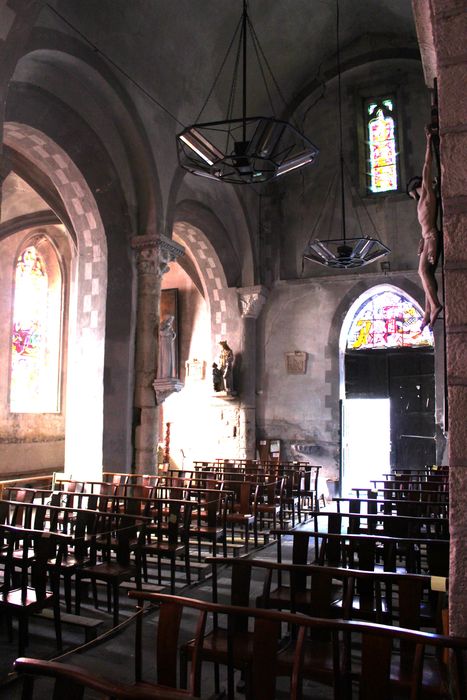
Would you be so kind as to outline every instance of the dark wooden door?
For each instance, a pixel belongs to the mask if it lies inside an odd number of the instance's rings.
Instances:
[[[391,432],[391,447],[390,462],[393,469],[408,467],[415,467],[436,463],[435,430],[435,395],[434,372],[434,351],[430,348],[408,348],[395,350],[369,350],[347,353],[345,359],[346,398],[390,398]]]

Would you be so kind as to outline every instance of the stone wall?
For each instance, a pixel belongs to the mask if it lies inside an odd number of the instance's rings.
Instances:
[[[467,170],[465,156],[467,149],[467,64],[466,42],[467,38],[467,20],[465,4],[462,0],[431,0],[431,19],[433,30],[439,96],[440,146],[442,175],[443,225],[445,260],[445,294],[447,349],[447,372],[449,407],[449,461],[451,472],[450,505],[451,531],[450,614],[451,631],[455,634],[467,636],[467,517],[467,432],[465,428],[467,409],[467,325],[465,313],[465,301],[467,294],[467,249],[465,244],[467,227]]]

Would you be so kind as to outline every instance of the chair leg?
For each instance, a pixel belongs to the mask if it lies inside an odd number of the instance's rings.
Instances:
[[[61,625],[60,606],[59,599],[57,595],[54,605],[54,622],[56,638],[57,649],[62,652],[62,636]],[[71,599],[70,601],[70,610],[71,608]]]
[[[19,638],[18,647],[18,652],[19,656],[24,656],[24,651],[27,645],[28,641],[28,618],[24,615],[20,615],[18,619],[18,634]]]
[[[249,526],[248,521],[245,526],[245,548],[247,552],[249,548]]]
[[[186,689],[187,687],[188,671],[187,667],[188,663],[187,655],[181,648],[180,653],[180,689]]]
[[[81,581],[79,577],[79,576],[76,577],[75,588],[75,611],[76,615],[80,614],[81,592]]]
[[[114,627],[118,626],[119,622],[119,587],[117,583],[113,585],[113,621]]]
[[[107,609],[109,613],[112,611],[112,587],[109,581],[107,584]]]
[[[189,548],[189,544],[187,543],[185,550],[185,565],[186,575],[187,585],[191,585],[191,568],[190,559]]]
[[[94,604],[95,608],[98,608],[98,601],[97,588],[97,584],[95,579],[92,579],[92,588]]]
[[[66,609],[66,613],[71,613],[72,604],[71,599],[71,576],[64,574],[64,589]]]
[[[175,596],[175,557],[173,557],[170,562],[171,570],[171,585],[170,583],[171,589],[171,594]]]

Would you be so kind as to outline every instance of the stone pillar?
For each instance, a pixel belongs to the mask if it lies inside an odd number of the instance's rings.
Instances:
[[[134,465],[137,473],[155,473],[157,466],[158,422],[158,409],[153,385],[157,369],[158,338],[161,286],[162,275],[169,270],[169,263],[174,261],[184,252],[183,248],[164,236],[145,235],[133,237],[132,246],[136,253],[137,272],[138,276],[137,309],[134,406],[135,419],[135,448]]]
[[[441,189],[443,212],[444,267],[445,291],[444,304],[447,359],[449,464],[450,468],[450,540],[449,615],[450,633],[467,637],[467,579],[465,573],[467,569],[467,433],[465,429],[467,410],[467,319],[465,311],[465,300],[467,296],[467,167],[465,161],[467,146],[467,77],[465,0],[412,0],[427,85],[433,87],[433,78],[437,78],[440,137]]]
[[[240,392],[242,403],[240,432],[244,437],[244,443],[245,459],[251,459],[255,457],[256,445],[256,366],[257,362],[256,351],[256,322],[267,298],[267,289],[262,286],[253,286],[238,289],[239,305],[243,322],[241,342],[242,361],[240,383]]]

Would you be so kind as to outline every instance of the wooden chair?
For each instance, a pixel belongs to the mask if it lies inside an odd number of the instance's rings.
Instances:
[[[186,693],[181,694],[168,688],[159,687],[154,685],[149,689],[141,688],[106,679],[89,672],[78,666],[50,661],[21,657],[15,661],[14,668],[17,673],[24,677],[23,686],[22,700],[32,700],[36,697],[44,697],[41,690],[35,696],[34,687],[34,681],[36,677],[45,677],[54,679],[54,685],[49,697],[56,699],[65,698],[72,700],[81,700],[86,689],[92,690],[94,698],[98,697],[104,700],[178,700],[182,697],[186,700],[190,700],[191,696]]]
[[[190,528],[190,536],[197,539],[198,547],[198,561],[201,561],[201,545],[204,540],[211,544],[213,557],[217,555],[217,547],[218,543],[222,543],[223,551],[223,555],[227,556],[226,518],[227,510],[227,501],[228,495],[224,492],[220,490],[216,493],[213,489],[209,489],[204,492],[205,499],[202,503],[198,498],[198,506],[197,510],[194,514],[194,518]]]
[[[105,512],[101,512],[96,515],[94,532],[90,541],[89,563],[78,567],[76,571],[76,593],[75,598],[76,614],[80,614],[81,602],[81,583],[83,579],[90,579],[93,585],[94,605],[98,608],[96,581],[103,581],[107,586],[107,605],[109,613],[113,609],[113,622],[115,627],[119,622],[119,588],[121,583],[134,579],[137,589],[141,589],[141,549],[145,536],[145,520],[123,514]],[[137,546],[133,543],[137,540]]]
[[[202,652],[198,650],[196,638],[183,646],[181,650],[181,662],[184,676],[186,673],[187,660],[195,660],[197,652],[201,654],[202,660],[214,664],[215,689],[218,693],[220,688],[219,673],[219,665],[230,663],[231,668],[245,671],[252,661],[253,649],[253,636],[248,627],[248,620],[240,616],[229,621],[229,625],[222,625],[218,617],[214,617],[211,631],[204,636]],[[247,565],[242,565],[246,560],[238,557],[239,565],[232,569],[229,601],[232,608],[250,606],[251,567]],[[217,559],[213,557],[209,560],[213,569],[212,592],[213,604],[218,602],[217,576],[218,572]],[[232,646],[231,639],[236,640]]]
[[[237,497],[236,501],[231,506],[230,510],[226,516],[227,524],[231,526],[231,536],[232,542],[234,541],[235,527],[238,526],[244,529],[245,547],[248,552],[250,526],[254,525],[255,541],[257,540],[255,507],[258,484],[254,484],[245,481],[239,482],[228,481],[226,484],[228,488],[236,491]]]
[[[284,501],[284,493],[285,479],[281,478],[276,481],[269,481],[258,485],[255,502],[255,526],[254,530],[255,542],[255,546],[258,547],[258,527],[263,528],[263,522],[266,518],[270,523],[272,520],[272,528],[276,530],[278,518],[281,530],[284,525],[283,515]]]
[[[70,538],[64,535],[9,526],[0,526],[0,538],[7,542],[7,551],[4,561],[3,581],[0,587],[0,612],[5,613],[8,620],[10,637],[12,633],[11,617],[17,617],[19,628],[19,655],[23,653],[28,641],[28,623],[29,617],[48,607],[53,607],[57,646],[60,650],[62,646],[59,592],[59,567],[64,549],[70,542]],[[23,562],[14,556],[18,547],[21,547]],[[52,559],[56,562],[55,566],[49,566]],[[35,557],[29,556],[32,549]],[[19,566],[20,571],[18,576],[17,570]]]
[[[180,499],[160,499],[154,515],[154,522],[147,529],[148,538],[141,548],[142,564],[145,578],[147,582],[147,556],[157,556],[158,574],[158,582],[161,586],[162,576],[162,557],[170,560],[170,583],[171,593],[175,594],[175,570],[177,557],[182,557],[185,568],[187,585],[191,585],[191,574],[189,544],[190,529],[192,520],[192,513],[195,503]]]
[[[358,700],[394,700],[401,697],[409,697],[413,700],[424,700],[428,697],[449,698],[449,692],[444,680],[440,686],[431,684],[431,676],[426,667],[427,648],[435,649],[431,657],[436,663],[443,657],[442,651],[447,650],[451,657],[450,671],[455,700],[464,700],[466,691],[465,669],[462,656],[467,649],[467,638],[456,638],[359,621],[331,620],[247,607],[227,606],[189,598],[134,591],[129,593],[130,597],[160,605],[162,610],[169,605],[166,625],[177,628],[184,608],[198,610],[195,641],[198,659],[206,660],[206,643],[212,632],[204,633],[207,613],[214,619],[222,615],[227,616],[227,649],[217,660],[228,667],[228,699],[234,698],[233,671],[242,651],[245,656],[246,700],[270,700],[275,697],[276,676],[283,675],[290,677],[290,699],[297,700],[302,697],[302,681],[307,678],[333,687],[335,700],[349,700],[352,696],[352,685],[358,685]],[[405,677],[398,677],[396,672],[398,648],[411,647],[413,651],[407,658]],[[236,630],[239,620],[251,635],[247,653],[243,640],[238,639]],[[321,655],[319,649],[323,639],[329,639],[325,656]],[[281,625],[286,626],[286,638],[281,637]],[[253,630],[248,624],[249,619],[253,621]]]

